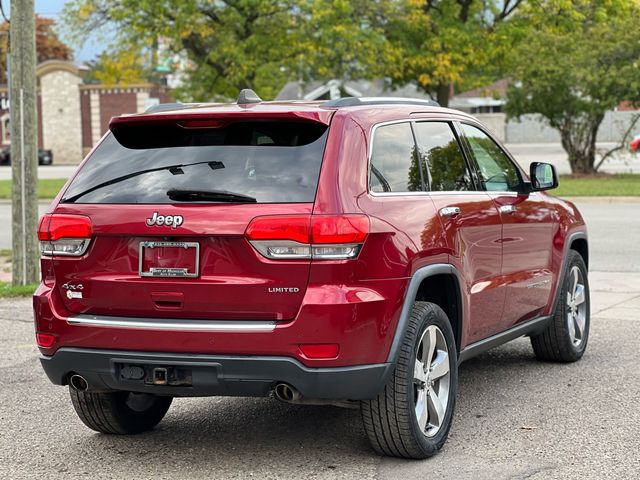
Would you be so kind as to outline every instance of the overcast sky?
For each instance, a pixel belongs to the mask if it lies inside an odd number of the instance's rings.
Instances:
[[[63,7],[67,0],[35,0],[35,10],[39,15],[49,17],[58,21]],[[80,63],[85,62],[94,58],[103,50],[103,46],[93,42],[89,42],[81,46],[75,45],[70,45],[74,51],[74,58],[76,63]],[[1,0],[5,11],[8,16],[10,15],[10,0]],[[58,28],[58,32],[63,41],[66,41],[63,34]]]

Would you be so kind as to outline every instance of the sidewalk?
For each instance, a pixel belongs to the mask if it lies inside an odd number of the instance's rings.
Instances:
[[[589,272],[589,278],[591,294],[591,316],[599,318],[619,319],[624,318],[633,321],[640,321],[640,273],[614,272],[596,272]]]

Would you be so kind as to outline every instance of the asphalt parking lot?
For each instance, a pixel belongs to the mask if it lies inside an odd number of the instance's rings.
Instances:
[[[357,411],[328,407],[288,406],[271,399],[177,399],[163,422],[153,432],[129,438],[101,435],[88,430],[75,416],[66,389],[49,384],[40,368],[33,340],[30,300],[0,300],[0,375],[0,478],[15,479],[29,478],[182,479],[282,478],[417,479],[627,479],[640,477],[640,382],[637,340],[640,336],[640,203],[605,204],[589,202],[581,206],[589,223],[592,248],[592,326],[589,347],[582,361],[568,366],[535,361],[527,339],[521,339],[483,354],[461,366],[456,416],[448,443],[436,458],[424,461],[406,461],[382,458],[370,450]]]

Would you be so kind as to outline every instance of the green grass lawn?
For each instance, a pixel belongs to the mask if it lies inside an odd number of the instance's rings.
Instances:
[[[38,183],[38,198],[43,199],[53,199],[59,192],[66,182],[66,179],[40,179]],[[0,180],[0,199],[11,199],[11,180]]]
[[[37,284],[32,284],[21,286],[14,286],[10,283],[6,282],[0,282],[0,298],[25,297],[31,297],[37,288]]]
[[[593,176],[577,176],[561,175],[559,181],[559,188],[549,191],[550,194],[561,197],[568,196],[640,196],[640,175],[636,174],[625,174],[605,175],[604,174]]]

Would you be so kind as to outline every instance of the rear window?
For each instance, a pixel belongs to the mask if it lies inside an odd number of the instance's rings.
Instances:
[[[305,203],[314,201],[327,134],[328,126],[309,122],[239,122],[224,124],[217,122],[186,121],[179,123],[156,125],[127,125],[114,129],[95,150],[73,181],[62,199],[62,203],[152,203],[156,204],[189,202],[196,203]]]

